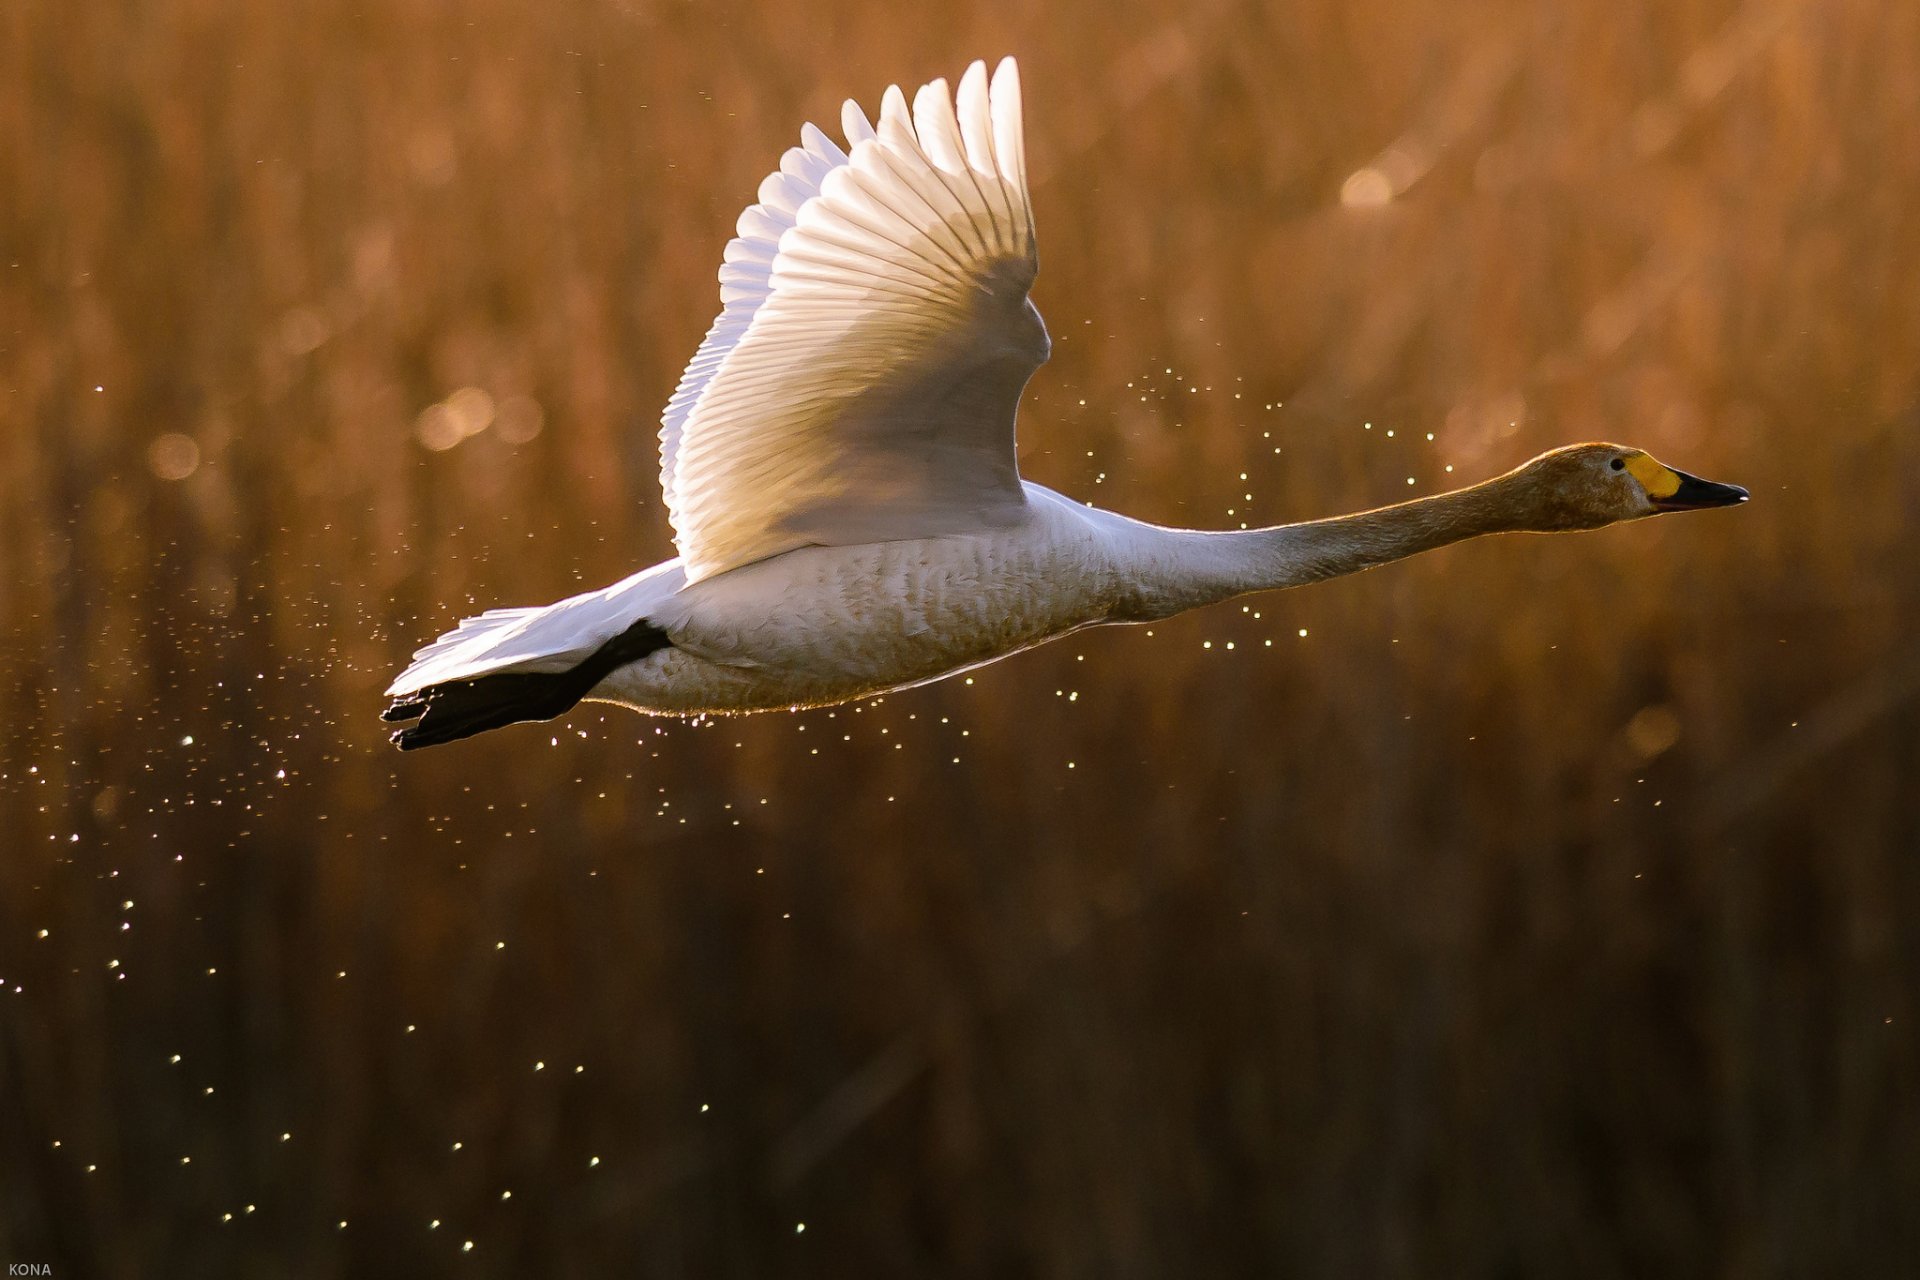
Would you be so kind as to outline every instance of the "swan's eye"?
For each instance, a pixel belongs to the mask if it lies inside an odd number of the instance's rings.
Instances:
[[[1611,460],[1610,465],[1611,469],[1616,472],[1624,470],[1625,466],[1624,459],[1616,456]]]

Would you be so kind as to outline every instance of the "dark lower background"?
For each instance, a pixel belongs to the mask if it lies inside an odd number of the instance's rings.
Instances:
[[[1607,0],[990,5],[310,2],[28,0],[0,15],[0,1257],[70,1276],[1894,1276],[1920,1274],[1920,568],[1920,9],[1910,4]],[[686,727],[599,708],[403,760],[381,740],[378,691],[410,649],[475,607],[549,600],[668,554],[652,436],[656,413],[717,305],[713,274],[731,221],[805,118],[1011,50],[1022,57],[1053,356],[1022,411],[1023,466],[1034,479],[1147,518],[1222,527],[1348,511],[1486,476],[1554,443],[1615,438],[1755,492],[1747,508],[1558,539],[1509,538],[1143,630],[1086,634],[954,682],[835,712]]]

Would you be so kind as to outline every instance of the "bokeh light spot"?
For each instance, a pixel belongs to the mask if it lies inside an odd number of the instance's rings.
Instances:
[[[198,469],[201,459],[199,446],[190,436],[169,432],[156,437],[149,446],[147,453],[149,467],[155,476],[163,480],[175,482],[186,479]]]

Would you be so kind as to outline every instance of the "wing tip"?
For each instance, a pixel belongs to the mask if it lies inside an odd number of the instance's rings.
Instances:
[[[860,143],[876,136],[875,129],[864,110],[856,100],[849,98],[843,102],[841,116],[842,130],[849,152]]]

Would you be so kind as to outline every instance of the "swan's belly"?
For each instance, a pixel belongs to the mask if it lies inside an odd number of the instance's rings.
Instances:
[[[1113,592],[1097,540],[1077,522],[1064,531],[1044,514],[1033,522],[1007,531],[839,548],[804,548],[697,583],[678,594],[659,620],[675,645],[610,675],[592,696],[668,714],[739,712],[839,702],[920,683],[997,658],[1111,616]]]

